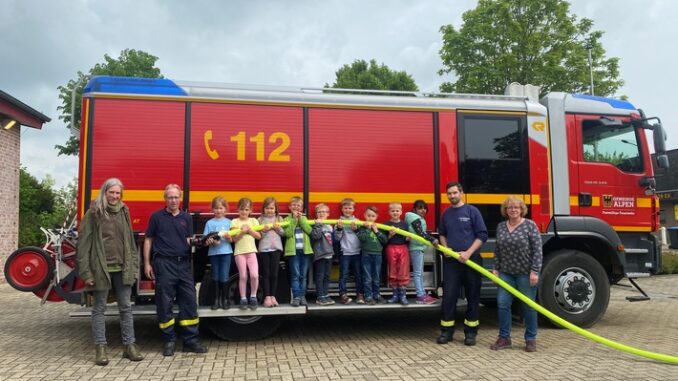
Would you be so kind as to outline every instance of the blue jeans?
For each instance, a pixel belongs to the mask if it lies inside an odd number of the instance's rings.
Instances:
[[[350,270],[354,273],[356,292],[358,294],[363,294],[364,290],[362,278],[362,259],[360,254],[347,256],[343,254],[340,258],[340,269],[339,292],[341,296],[347,294],[347,288],[346,284]]]
[[[289,267],[291,279],[292,298],[299,298],[306,295],[306,289],[307,287],[309,260],[313,255],[304,254],[303,249],[297,249],[295,255],[289,257]]]
[[[511,312],[511,307],[513,300],[513,295],[499,286],[497,297],[499,324],[500,329],[499,336],[506,338],[511,338],[511,325],[512,321]],[[504,281],[531,299],[535,301],[538,286],[530,287],[529,274],[509,274],[500,272],[499,278]],[[525,340],[532,340],[536,339],[537,333],[537,312],[532,308],[523,303],[523,314],[525,326]]]
[[[316,289],[316,293],[318,298],[325,297],[329,297],[329,280],[332,264],[332,258],[328,258],[324,259],[319,259],[314,262],[314,277]]]
[[[208,256],[211,266],[212,280],[220,282],[225,282],[229,279],[231,262],[233,255],[231,254],[218,254],[214,255]]]
[[[423,250],[410,250],[410,257],[412,268],[412,277],[416,291],[417,297],[423,297],[426,293],[423,284],[423,266],[424,254]]]
[[[366,299],[378,299],[380,296],[380,275],[381,271],[382,255],[364,254],[362,256],[363,277],[364,291]]]

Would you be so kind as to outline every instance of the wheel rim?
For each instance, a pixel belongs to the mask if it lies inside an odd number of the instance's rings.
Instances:
[[[592,276],[583,269],[576,267],[572,267],[564,270],[556,277],[554,284],[554,295],[560,307],[569,313],[578,314],[585,312],[592,306],[596,296],[596,291]]]
[[[42,253],[31,251],[26,251],[21,253],[13,258],[9,268],[9,275],[14,283],[20,287],[28,289],[40,287],[43,283],[50,275],[50,267],[46,257]]]

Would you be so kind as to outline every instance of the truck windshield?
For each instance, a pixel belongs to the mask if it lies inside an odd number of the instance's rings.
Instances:
[[[606,127],[596,121],[583,121],[582,130],[583,157],[586,162],[597,162],[608,163],[615,166],[625,172],[643,172],[643,166],[641,155],[640,146],[636,130],[633,126],[619,127]]]

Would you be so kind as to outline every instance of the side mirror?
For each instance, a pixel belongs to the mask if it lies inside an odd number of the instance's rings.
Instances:
[[[658,168],[669,168],[669,163],[668,156],[664,153],[660,154],[656,154],[656,163]]]
[[[658,158],[662,154],[666,153],[666,134],[661,123],[653,124],[653,132],[654,148],[656,153]]]

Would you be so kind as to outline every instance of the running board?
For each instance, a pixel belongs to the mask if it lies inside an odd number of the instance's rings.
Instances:
[[[391,304],[369,305],[361,305],[353,303],[345,305],[338,303],[327,306],[321,306],[312,302],[307,306],[294,307],[289,304],[282,304],[277,307],[269,308],[260,306],[255,310],[240,310],[237,305],[225,310],[221,309],[213,310],[208,306],[202,306],[198,307],[198,315],[203,318],[220,317],[270,316],[293,315],[297,315],[344,311],[379,311],[386,310],[396,312],[435,309],[440,309],[440,303],[430,304],[417,304],[412,301],[409,305]],[[135,316],[156,316],[156,310],[155,305],[136,305],[132,306],[132,311]],[[69,317],[91,317],[91,307],[82,307],[69,313]],[[119,316],[117,304],[108,304],[104,316]],[[176,315],[178,312],[176,305],[173,310]]]
[[[283,305],[273,308],[260,307],[255,310],[241,310],[236,306],[232,305],[228,310],[221,309],[213,310],[208,306],[202,306],[198,307],[198,315],[205,318],[216,317],[233,317],[256,316],[289,315],[298,315],[306,313],[306,308],[300,307],[293,307],[290,305]],[[134,305],[131,310],[135,316],[156,316],[156,306],[150,305]],[[83,307],[69,313],[69,317],[91,317],[91,307]],[[104,314],[106,316],[119,316],[117,304],[109,304]],[[174,314],[178,314],[178,308],[175,306],[173,310]]]

